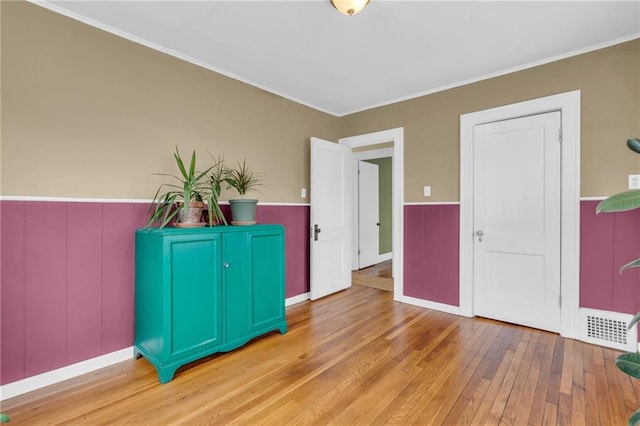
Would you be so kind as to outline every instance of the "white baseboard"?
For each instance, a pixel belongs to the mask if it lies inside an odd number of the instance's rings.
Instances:
[[[133,358],[133,347],[129,347],[120,350],[64,367],[0,386],[0,401],[4,400],[32,391],[100,369]]]
[[[399,302],[413,305],[438,311],[444,312],[457,315],[461,315],[459,306],[450,305],[421,299],[405,296],[401,296],[394,299],[394,300]]]
[[[308,292],[302,294],[285,299],[285,305],[286,307],[299,303],[303,302],[310,299],[310,293]]]

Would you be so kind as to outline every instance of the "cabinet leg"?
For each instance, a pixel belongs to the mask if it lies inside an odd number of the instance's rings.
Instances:
[[[158,377],[161,384],[164,384],[172,380],[174,376],[177,369],[178,368],[164,368],[162,369],[158,369]]]
[[[134,359],[139,359],[143,356],[138,349],[134,347],[134,351],[133,355]]]

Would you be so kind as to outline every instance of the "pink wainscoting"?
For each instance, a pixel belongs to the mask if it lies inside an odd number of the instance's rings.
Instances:
[[[459,306],[459,205],[406,205],[404,209],[404,295],[454,306]]]
[[[133,231],[146,223],[146,205],[129,203],[117,204],[101,203],[1,201],[1,233],[2,254],[1,287],[1,355],[0,384],[8,383],[131,346],[133,339],[133,309],[134,287]]]
[[[99,203],[0,201],[1,284],[0,289],[0,385],[12,382],[131,346],[134,336],[134,230],[145,225],[147,217],[147,205],[138,203]],[[287,297],[309,292],[308,240],[309,206],[259,206],[256,219],[263,223],[281,223],[286,229]]]
[[[0,201],[1,284],[0,289],[0,383],[5,384],[130,346],[133,342],[134,302],[134,230],[144,225],[147,217],[146,205],[133,203],[83,203]],[[581,203],[581,306],[630,313],[640,310],[640,269],[636,268],[619,275],[618,267],[640,255],[640,211],[594,215],[597,202],[585,201]],[[404,207],[405,235],[404,283],[406,296],[455,306],[459,306],[459,205],[409,205]],[[286,230],[286,296],[290,297],[309,292],[309,206],[258,206],[257,217],[260,223],[282,223]],[[228,206],[223,206],[224,213],[229,216]]]
[[[258,205],[256,216],[257,221],[261,223],[277,223],[285,225],[286,233],[285,237],[286,255],[286,297],[288,298],[309,292],[309,206],[264,206]]]
[[[634,314],[640,309],[640,268],[633,268],[619,274],[619,267],[640,256],[640,209],[618,213],[603,213],[596,215],[595,211],[598,201],[582,201],[581,206],[581,260],[580,275],[581,279],[580,298],[580,306],[582,307]]]

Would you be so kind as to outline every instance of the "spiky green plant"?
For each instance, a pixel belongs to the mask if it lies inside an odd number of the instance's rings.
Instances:
[[[208,176],[209,189],[209,193],[212,199],[212,202],[208,203],[209,209],[209,221],[211,226],[215,215],[216,217],[226,225],[227,221],[222,212],[219,205],[219,199],[222,189],[222,185],[227,176],[227,170],[224,164],[224,158],[222,157],[215,158],[210,154],[214,162],[210,169],[210,172]]]
[[[228,185],[228,189],[233,187],[239,194],[242,199],[249,190],[255,190],[263,184],[260,181],[260,176],[255,172],[250,170],[246,164],[246,160],[245,158],[241,164],[238,160],[236,167],[230,168],[226,168],[226,176],[224,180]]]
[[[183,210],[186,218],[189,207],[189,203],[193,201],[206,201],[209,205],[208,209],[216,209],[212,204],[217,204],[217,197],[213,197],[208,188],[207,175],[213,166],[201,172],[196,171],[196,154],[195,149],[192,153],[188,169],[180,155],[177,146],[174,158],[180,174],[176,175],[161,173],[156,173],[156,175],[167,176],[176,180],[178,183],[167,183],[160,185],[149,208],[150,217],[146,226],[149,227],[159,222],[160,229],[165,226]],[[180,209],[176,208],[177,202],[182,202],[182,206]],[[210,214],[210,226],[213,218]],[[161,191],[167,189],[164,193]]]

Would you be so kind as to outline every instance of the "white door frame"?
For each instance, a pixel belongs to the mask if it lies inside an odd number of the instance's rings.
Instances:
[[[339,139],[339,143],[354,148],[374,145],[391,142],[393,143],[392,167],[392,222],[392,249],[393,253],[392,268],[392,272],[394,280],[394,300],[404,301],[403,288],[404,288],[403,277],[403,245],[404,241],[403,226],[404,166],[403,156],[404,148],[404,127],[397,128]]]
[[[576,338],[580,337],[579,322],[580,201],[580,153],[581,94],[579,90],[461,115],[460,120],[460,272],[460,315],[474,316],[473,301],[473,127],[480,124],[554,111],[561,111],[562,140],[561,155],[561,189],[562,193],[561,208],[561,307],[560,334],[565,337]]]
[[[352,166],[353,176],[353,186],[352,193],[355,200],[359,199],[359,188],[357,172],[357,161],[376,159],[391,157],[393,162],[393,148],[382,148],[363,151],[352,152],[353,168]],[[354,202],[352,210],[352,224],[353,228],[352,237],[352,270],[359,270],[358,246],[359,240],[358,223],[359,207],[357,202]],[[392,259],[393,251],[392,252],[381,255],[379,261],[381,262]]]

